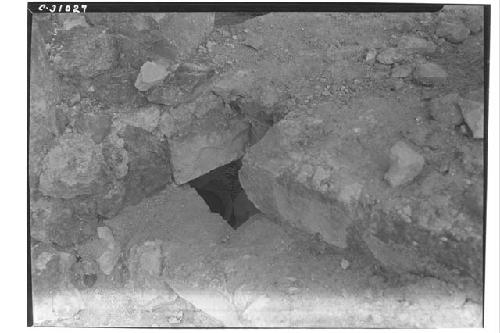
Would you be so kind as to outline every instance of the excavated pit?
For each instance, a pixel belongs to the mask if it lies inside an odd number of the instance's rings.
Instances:
[[[242,164],[240,159],[238,159],[215,169],[189,182],[190,186],[196,190],[209,207],[211,212],[221,215],[226,222],[234,229],[238,228],[252,216],[260,212],[248,198],[240,183],[238,174]]]

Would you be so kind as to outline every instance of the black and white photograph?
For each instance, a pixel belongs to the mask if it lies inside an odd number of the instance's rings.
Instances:
[[[27,212],[19,212],[20,224],[26,224],[26,254],[18,259],[27,269],[27,326],[97,328],[304,328],[345,329],[485,328],[485,312],[493,313],[484,300],[492,283],[484,256],[498,255],[486,249],[486,235],[497,230],[487,241],[498,243],[498,218],[487,218],[487,209],[498,209],[498,198],[488,196],[498,182],[488,185],[490,177],[498,177],[499,170],[488,166],[488,147],[498,149],[498,107],[490,107],[491,98],[498,100],[498,88],[491,90],[491,79],[498,80],[498,72],[490,73],[491,22],[499,18],[489,4],[389,3],[145,3],[109,2],[70,3],[31,2],[27,4],[27,148],[27,163],[22,171],[27,179]]]

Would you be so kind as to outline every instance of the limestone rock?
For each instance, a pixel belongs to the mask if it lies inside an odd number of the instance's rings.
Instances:
[[[436,35],[444,38],[449,42],[457,44],[462,42],[470,35],[470,31],[463,23],[458,21],[450,22],[442,21],[439,25],[436,30]]]
[[[74,125],[74,129],[79,133],[83,135],[90,134],[91,138],[96,144],[100,144],[109,133],[111,128],[112,121],[112,117],[108,114],[100,113],[79,113],[75,121]]]
[[[137,72],[134,70],[122,69],[118,69],[111,72],[107,72],[100,75],[93,79],[92,83],[95,89],[94,95],[99,102],[106,106],[121,105],[141,105],[147,102],[146,98],[141,95],[134,85],[134,83],[137,77]]]
[[[98,233],[99,239],[101,239],[105,245],[106,249],[96,260],[99,265],[101,270],[107,275],[111,273],[117,261],[120,254],[120,246],[115,240],[111,231],[108,227],[98,227]]]
[[[58,133],[56,122],[55,106],[61,98],[61,94],[57,77],[49,65],[45,44],[38,25],[35,21],[32,28],[31,47],[30,88],[29,141],[29,172],[30,188],[35,189],[38,185],[38,178],[40,174],[42,161],[45,155],[54,143],[55,138]]]
[[[207,115],[204,122],[197,122],[185,133],[179,136],[173,137],[169,140],[174,179],[177,184],[183,184],[204,174],[211,170],[228,163],[241,157],[244,153],[250,138],[249,133],[250,125],[246,122],[237,120],[227,121],[223,119],[220,113],[212,112]]]
[[[484,105],[483,103],[465,99],[461,99],[457,102],[467,125],[471,129],[474,138],[484,139]]]
[[[110,218],[118,214],[125,204],[124,201],[126,193],[126,187],[124,182],[120,180],[116,180],[112,179],[109,183],[105,184],[102,191],[97,195],[96,200],[97,205],[96,210],[97,214],[104,217]]]
[[[176,298],[170,292],[169,286],[178,294],[199,309],[221,320],[229,318],[229,323],[234,323],[235,316],[228,299],[223,292],[224,286],[215,283],[214,279],[219,276],[213,274],[214,270],[221,269],[217,264],[205,258],[210,255],[232,230],[228,224],[219,215],[211,213],[202,198],[189,186],[169,187],[156,195],[146,199],[134,207],[126,207],[120,214],[105,222],[113,231],[117,240],[130,255],[127,262],[130,272],[132,285],[138,292],[134,299],[148,307],[172,301]],[[183,240],[190,239],[189,245]]]
[[[401,38],[398,43],[398,49],[402,50],[409,54],[417,53],[426,55],[434,53],[436,50],[436,45],[432,41],[428,41],[422,38],[410,35],[406,35]]]
[[[69,133],[63,136],[58,140],[58,144],[48,152],[42,163],[42,172],[40,176],[40,191],[46,195],[58,198],[71,198],[80,195],[97,193],[100,180],[103,157],[102,156],[101,147],[95,144],[89,136],[77,134]]]
[[[78,252],[82,257],[91,259],[96,261],[99,265],[100,270],[107,275],[111,274],[112,271],[119,258],[121,252],[120,245],[115,240],[111,230],[107,227],[98,227],[97,230],[98,234],[98,238],[82,245],[78,247]]]
[[[193,101],[210,89],[210,85],[209,81],[214,74],[214,70],[209,66],[202,63],[182,63],[177,68],[171,77],[170,77],[164,82],[162,86],[154,88],[148,96],[148,100],[153,103],[168,105],[173,106],[178,106],[184,103],[189,103]]]
[[[444,82],[448,76],[447,72],[440,66],[434,63],[428,62],[422,63],[417,65],[415,70],[413,74],[415,80],[419,83],[423,85],[431,85]]]
[[[131,247],[129,257],[127,263],[131,278],[131,282],[136,293],[136,302],[140,305],[150,309],[175,301],[177,296],[162,280],[160,276],[162,273],[164,256],[162,251],[163,241],[159,240],[147,241],[142,244],[136,244]]]
[[[146,91],[155,86],[160,84],[168,75],[170,72],[164,65],[153,62],[145,62],[142,66],[139,74],[137,78],[135,83],[135,87],[140,91]]]
[[[98,278],[99,272],[99,267],[96,261],[91,259],[86,258],[82,259],[73,263],[71,267],[71,275],[70,277],[72,285],[76,287],[77,289],[82,290],[93,287],[96,282]]]
[[[368,64],[372,64],[376,62],[375,61],[377,56],[377,51],[374,49],[370,49],[366,54],[365,58],[365,62]]]
[[[121,123],[135,127],[141,128],[151,133],[158,125],[160,117],[160,108],[155,105],[152,105],[135,110],[131,113],[127,113],[121,114],[118,120]]]
[[[162,36],[174,47],[176,55],[180,59],[186,59],[198,46],[208,34],[212,31],[214,23],[215,15],[214,13],[170,13],[161,19],[159,23]]]
[[[73,212],[71,208],[61,202],[61,200],[53,199],[41,198],[38,200],[30,200],[30,233],[33,238],[46,243],[56,242],[54,243],[61,244],[57,236],[57,232],[61,225],[71,223]]]
[[[123,178],[126,188],[125,204],[135,204],[144,198],[158,192],[171,182],[171,171],[167,143],[160,141],[150,133],[139,127],[126,126],[119,135],[124,143],[124,147],[127,152],[128,160],[128,170],[127,175]]]
[[[254,33],[248,33],[243,42],[243,46],[244,45],[248,46],[256,50],[259,50],[264,44],[264,39],[262,35]]]
[[[402,141],[399,141],[391,147],[390,154],[391,164],[390,168],[384,176],[384,179],[386,179],[392,187],[404,185],[412,181],[421,171],[425,163],[424,159],[420,154],[416,152],[407,144]]]
[[[68,253],[60,252],[42,243],[31,248],[32,268],[33,313],[33,319],[35,324],[39,325],[46,321],[53,320],[69,319],[85,308],[85,304],[81,295],[77,289],[71,285],[70,278],[70,269],[76,258]]]
[[[60,35],[60,43],[63,47],[54,55],[54,66],[59,73],[70,76],[80,75],[86,78],[92,78],[114,68],[118,62],[118,50],[115,40],[111,35],[96,28],[87,28],[85,29],[69,31]]]
[[[344,107],[340,107],[329,103],[320,104],[307,115],[300,109],[291,111],[281,121],[274,125],[258,143],[248,149],[245,154],[239,176],[242,185],[248,197],[260,211],[270,218],[313,234],[318,233],[325,242],[344,248],[349,247],[350,230],[359,228],[369,234],[368,239],[379,237],[380,243],[362,240],[379,257],[388,256],[384,263],[398,262],[405,263],[403,270],[422,270],[432,262],[443,269],[436,261],[444,260],[476,277],[480,271],[476,263],[481,261],[481,236],[480,225],[461,204],[457,204],[445,196],[444,184],[451,181],[448,176],[439,174],[432,176],[422,173],[426,156],[425,151],[420,154],[406,144],[397,144],[393,150],[393,163],[387,157],[387,151],[394,143],[393,139],[401,140],[401,131],[407,131],[409,127],[400,127],[408,120],[403,120],[411,105],[417,105],[421,99],[416,96],[397,102],[379,98],[365,96]],[[440,127],[430,128],[429,124],[414,124],[425,133],[440,133],[435,146],[438,151],[449,151],[455,149],[445,138],[451,134]],[[388,186],[383,174],[389,169],[386,178],[395,185],[411,181],[418,175],[425,186]],[[401,232],[411,238],[420,233],[417,229],[434,236],[416,242],[401,240]],[[451,232],[458,239],[451,245],[441,242],[439,237]],[[470,221],[461,219],[457,228],[456,216],[471,216]],[[466,243],[472,245],[465,251],[460,250]],[[428,144],[430,140],[425,137],[420,142]],[[440,198],[433,197],[435,192],[442,193]],[[456,193],[462,193],[465,188],[459,187]],[[452,258],[468,258],[467,262]],[[420,222],[417,216],[426,216]],[[461,240],[474,237],[470,242]],[[418,253],[412,257],[409,253]]]
[[[60,23],[61,22],[63,26],[63,30],[70,30],[77,27],[82,27],[84,28],[89,27],[88,23],[87,23],[84,15],[72,14],[61,13],[56,15],[58,19]]]
[[[391,73],[391,77],[396,78],[405,78],[410,76],[413,71],[413,66],[408,64],[406,64],[404,65],[395,66],[392,70]]]
[[[404,55],[396,48],[388,48],[379,53],[376,58],[378,62],[388,65],[401,62],[404,58]]]
[[[432,99],[430,106],[430,113],[433,118],[441,123],[446,126],[451,127],[456,126],[462,123],[463,119],[461,112],[458,108],[458,103],[460,99],[457,93],[453,93],[441,97]]]
[[[106,169],[106,173],[109,178],[121,179],[127,175],[128,169],[129,156],[127,151],[125,148],[125,143],[124,139],[118,136],[116,129],[113,133],[106,138],[102,145],[102,150],[103,158],[105,165]]]

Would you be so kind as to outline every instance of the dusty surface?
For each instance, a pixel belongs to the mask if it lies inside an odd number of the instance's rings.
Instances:
[[[45,15],[35,16],[32,45],[30,131],[30,224],[35,325],[48,326],[240,327],[477,327],[482,325],[483,146],[484,134],[483,19],[481,7],[447,7],[437,14],[270,13],[260,16],[212,13]],[[241,206],[234,197],[222,206],[228,211],[218,216],[188,183],[240,157],[243,163],[239,176],[246,197],[261,211],[234,231],[221,217],[241,214],[230,207]]]

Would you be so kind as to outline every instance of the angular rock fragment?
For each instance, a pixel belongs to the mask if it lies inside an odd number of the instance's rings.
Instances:
[[[400,62],[404,59],[404,55],[396,48],[388,48],[378,54],[376,58],[378,62],[382,63],[387,65]]]
[[[79,133],[83,135],[86,134],[90,134],[91,138],[96,144],[100,144],[109,133],[111,128],[112,120],[111,115],[103,113],[79,113],[76,117],[74,125],[74,129]]]
[[[31,200],[30,205],[30,235],[35,239],[47,243],[54,242],[60,244],[57,234],[58,229],[61,229],[61,225],[71,223],[73,212],[71,208],[61,202],[61,200],[53,199],[41,198],[38,200]]]
[[[444,38],[449,42],[457,44],[462,42],[470,35],[470,31],[463,23],[458,21],[450,22],[442,21],[438,26],[436,30],[436,35]]]
[[[459,94],[453,93],[441,97],[432,99],[430,103],[430,113],[433,118],[445,126],[450,127],[456,126],[462,123],[463,119],[462,115],[458,107],[458,103],[460,99]]]
[[[423,85],[431,85],[441,83],[447,79],[448,75],[446,71],[440,66],[434,63],[428,62],[426,63],[422,63],[417,65],[415,70],[413,74],[414,79],[419,83]]]
[[[85,28],[89,26],[86,20],[84,15],[80,15],[76,14],[72,13],[74,14],[58,14],[57,17],[59,21],[60,22],[61,22],[63,26],[63,30],[70,30],[77,27],[81,27]]]
[[[79,195],[98,193],[99,187],[103,158],[100,146],[96,145],[89,135],[84,135],[69,133],[60,138],[57,145],[49,151],[42,163],[42,172],[40,176],[40,189],[42,193],[49,196],[59,198],[72,198]]]
[[[457,102],[467,125],[471,129],[474,138],[484,139],[484,105],[483,103],[465,99],[461,99]]]
[[[123,141],[124,148],[127,153],[128,163],[127,165],[128,171],[126,175],[123,179],[126,187],[126,195],[123,202],[127,205],[132,204],[136,204],[144,198],[158,192],[171,182],[171,168],[169,160],[168,148],[166,142],[160,141],[150,133],[139,127],[126,126],[119,135]]]
[[[320,236],[325,242],[344,248],[356,243],[356,229],[362,236],[362,241],[383,264],[402,271],[418,271],[432,268],[436,275],[445,276],[449,266],[466,271],[475,278],[480,277],[481,247],[481,217],[450,198],[450,187],[459,197],[464,195],[465,188],[453,180],[455,176],[422,172],[427,157],[405,143],[398,143],[392,149],[392,164],[387,157],[388,150],[409,120],[403,120],[410,105],[417,105],[418,101],[410,99],[398,102],[366,97],[345,107],[339,107],[327,103],[321,104],[309,114],[293,110],[267,132],[263,139],[249,149],[245,155],[239,175],[241,184],[249,198],[259,210],[271,218]],[[439,127],[432,130],[440,136],[434,147],[446,152],[456,148],[441,137],[451,135]],[[422,186],[401,186],[409,183],[420,173]],[[440,238],[446,236],[449,243],[443,243]],[[415,124],[426,131],[426,124]],[[420,140],[426,145],[428,140],[424,138]],[[461,171],[456,177],[466,174]],[[462,140],[453,133],[455,139]]]
[[[120,214],[106,222],[123,248],[131,254],[128,260],[132,283],[140,291],[136,301],[143,303],[151,302],[155,305],[172,301],[174,296],[169,293],[165,281],[178,294],[198,308],[229,326],[239,325],[233,306],[224,291],[226,287],[222,281],[217,281],[212,272],[216,264],[205,258],[216,249],[218,244],[232,232],[231,228],[219,215],[210,213],[209,208],[195,190],[188,187],[169,187],[155,196],[148,198],[134,207],[127,207]],[[189,245],[184,241],[189,238]]]
[[[410,76],[413,71],[413,66],[408,64],[404,64],[406,65],[402,65],[394,67],[391,72],[391,77],[398,78],[405,78]]]
[[[372,64],[376,62],[375,61],[377,56],[377,51],[374,49],[370,49],[366,54],[365,58],[365,62],[368,64]]]
[[[214,25],[215,13],[169,13],[159,20],[160,30],[162,35],[174,48],[178,58],[181,59],[186,59],[198,46],[208,34],[212,31]]]
[[[61,98],[61,91],[57,77],[49,65],[48,57],[38,23],[34,22],[32,29],[30,78],[29,125],[29,161],[28,165],[29,169],[30,190],[34,189],[37,185],[39,176],[41,171],[41,163],[45,155],[54,143],[55,138],[58,133],[56,122],[56,110],[55,106]]]
[[[391,147],[390,154],[391,164],[390,168],[384,176],[384,179],[387,180],[392,187],[404,185],[412,181],[422,170],[425,163],[424,159],[420,154],[416,152],[407,144],[405,142],[399,141]]]
[[[33,312],[33,319],[35,324],[39,325],[48,320],[58,320],[71,318],[85,307],[84,299],[78,290],[70,283],[71,274],[70,269],[76,258],[68,253],[56,251],[55,249],[42,243],[31,248],[32,268]]]
[[[137,78],[135,83],[135,87],[140,91],[146,91],[155,86],[160,84],[167,76],[170,72],[168,70],[164,65],[153,62],[147,62],[142,65],[141,70]]]
[[[112,271],[119,258],[121,252],[120,245],[115,240],[111,230],[107,227],[97,227],[98,239],[93,240],[78,247],[78,252],[82,257],[91,259],[96,261],[99,265],[100,270],[107,275],[111,274]]]
[[[115,40],[113,36],[96,28],[88,28],[79,30],[69,31],[61,35],[61,42],[62,48],[54,55],[54,66],[59,73],[70,76],[80,75],[86,78],[92,78],[114,68],[118,63],[118,50]]]
[[[177,184],[183,184],[206,173],[211,170],[228,163],[241,157],[244,153],[250,139],[250,125],[246,122],[237,120],[229,121],[222,119],[220,114],[212,113],[205,123],[196,123],[188,130],[184,134],[170,138],[169,143],[174,179]]]
[[[436,50],[436,45],[432,41],[428,41],[424,39],[414,36],[408,35],[402,37],[398,43],[398,49],[402,50],[408,54],[418,53],[426,55],[434,53]]]
[[[158,125],[160,117],[160,108],[155,105],[151,105],[146,107],[140,108],[130,113],[122,113],[118,119],[120,123],[131,126],[141,128],[149,132],[153,132],[153,131]]]

